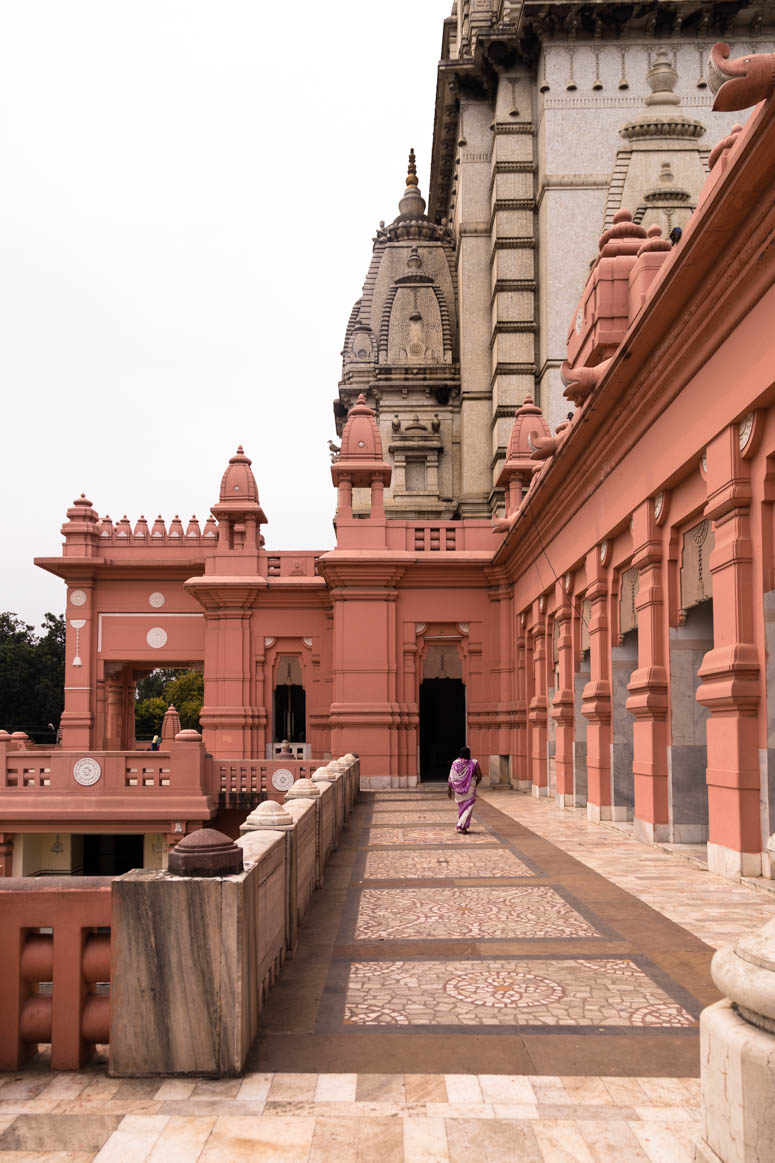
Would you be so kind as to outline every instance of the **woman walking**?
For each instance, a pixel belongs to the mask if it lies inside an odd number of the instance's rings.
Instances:
[[[455,799],[458,806],[458,818],[456,829],[460,834],[468,833],[476,797],[476,790],[482,776],[478,761],[471,758],[469,747],[462,747],[459,753],[459,758],[454,761],[451,767],[448,779],[448,796]]]

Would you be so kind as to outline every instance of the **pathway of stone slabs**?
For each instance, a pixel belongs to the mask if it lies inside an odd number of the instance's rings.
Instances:
[[[44,1052],[24,1071],[0,1076],[0,1163],[271,1163],[622,1163],[690,1163],[701,1124],[697,1015],[717,997],[708,972],[712,949],[775,915],[775,899],[766,893],[723,880],[663,852],[642,846],[613,828],[588,823],[581,812],[561,812],[547,801],[494,790],[480,794],[471,835],[454,834],[455,808],[438,787],[362,795],[302,926],[300,946],[271,991],[246,1074],[239,1079],[110,1079],[104,1055],[77,1074],[51,1072]]]
[[[285,967],[271,994],[248,1066],[255,1071],[472,1073],[517,1075],[698,1076],[698,1012],[719,998],[708,972],[712,949],[695,936],[480,797],[469,835],[455,833],[456,809],[440,788],[421,789],[362,794],[304,923],[298,953]]]

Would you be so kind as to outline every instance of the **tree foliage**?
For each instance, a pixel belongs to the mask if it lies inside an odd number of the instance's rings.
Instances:
[[[40,634],[10,611],[0,614],[0,728],[10,731],[23,730],[36,742],[53,743],[54,737],[49,724],[56,728],[64,707],[64,673],[66,625],[64,616],[45,613]]]
[[[200,730],[199,715],[203,702],[203,676],[199,671],[159,669],[137,683],[137,699],[135,707],[135,732],[137,738],[149,738],[161,731],[162,720],[169,705],[174,705],[179,714],[182,728]]]

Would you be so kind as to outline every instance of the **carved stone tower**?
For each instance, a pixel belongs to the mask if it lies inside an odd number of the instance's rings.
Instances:
[[[361,390],[376,412],[394,483],[386,499],[386,514],[434,518],[480,517],[504,510],[503,470],[516,407],[532,396],[553,429],[568,413],[561,376],[571,318],[599,237],[619,210],[629,210],[639,227],[660,226],[665,236],[689,217],[705,177],[708,152],[730,129],[740,114],[712,114],[707,62],[712,43],[723,36],[736,56],[775,48],[775,2],[676,0],[637,5],[597,0],[583,5],[562,0],[456,0],[444,25],[436,97],[428,212],[418,190],[412,162],[398,218],[378,231],[363,294],[352,312],[345,343],[343,376],[335,408],[338,428]]]

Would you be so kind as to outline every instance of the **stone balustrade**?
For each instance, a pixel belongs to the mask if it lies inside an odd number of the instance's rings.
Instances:
[[[95,1044],[109,1042],[111,1001],[108,983],[111,979],[110,942],[112,878],[54,877],[43,880],[10,877],[0,879],[0,915],[2,922],[0,954],[0,1070],[16,1070],[44,1044],[51,1045],[51,1068],[61,1070],[79,1069],[91,1055]]]
[[[114,990],[110,1070],[116,1076],[183,1074],[218,1076],[239,1073],[254,1039],[265,997],[284,961],[297,948],[299,927],[357,795],[360,760],[348,755],[326,767],[329,779],[298,779],[288,791],[283,804],[266,799],[245,820],[237,844],[244,856],[244,871],[227,876],[185,876],[163,871],[134,871],[114,880]]]

